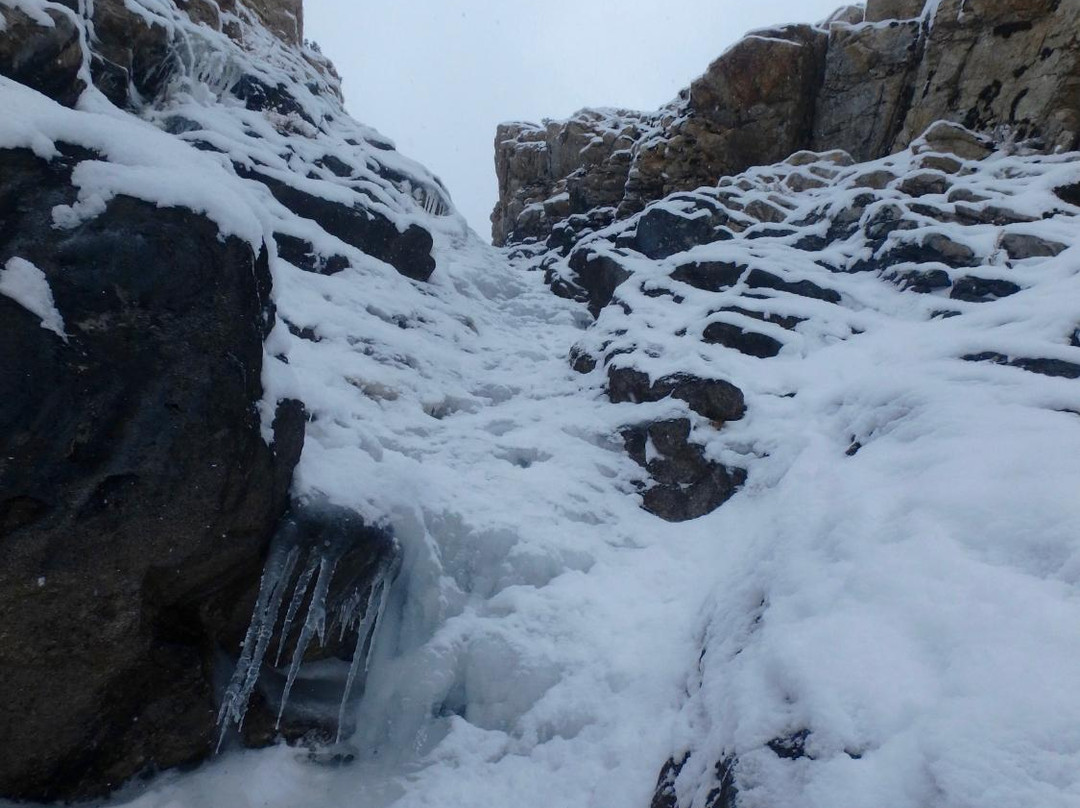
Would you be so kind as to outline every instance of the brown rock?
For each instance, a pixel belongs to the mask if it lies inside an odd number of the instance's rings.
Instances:
[[[625,214],[641,208],[645,202],[679,191],[715,184],[723,176],[739,173],[751,166],[775,163],[809,144],[814,112],[814,103],[823,72],[827,34],[809,26],[791,26],[754,33],[733,46],[690,86],[684,115],[662,137],[653,139],[636,149],[620,213]]]
[[[869,22],[876,22],[890,20],[907,20],[920,17],[924,11],[925,0],[868,0],[866,5],[865,20]]]
[[[73,106],[85,86],[78,76],[83,56],[78,32],[70,17],[54,9],[46,10],[47,18],[53,21],[51,26],[42,25],[17,8],[13,9],[5,8],[3,14],[6,26],[0,36],[0,74],[38,91],[68,106]]]
[[[1055,0],[942,0],[932,21],[915,85],[919,90],[894,148],[903,148],[937,120],[957,122],[972,130],[990,131],[1004,126],[1017,138],[1040,137],[1048,147],[1075,148],[1080,142],[1080,3]]]
[[[986,138],[960,125],[946,121],[937,121],[931,125],[913,145],[913,150],[917,153],[928,151],[954,155],[963,160],[983,160],[994,150],[993,144]]]

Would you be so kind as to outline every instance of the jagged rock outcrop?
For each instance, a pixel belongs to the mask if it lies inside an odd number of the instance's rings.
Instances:
[[[275,385],[268,366],[287,367],[285,348],[294,330],[304,340],[313,333],[278,315],[274,284],[291,273],[328,275],[365,268],[406,284],[425,282],[436,268],[432,235],[423,223],[451,212],[439,181],[399,155],[381,137],[346,118],[334,68],[303,42],[300,0],[166,2],[149,9],[111,0],[88,4],[89,18],[57,4],[0,1],[0,75],[5,77],[0,161],[0,516],[0,727],[13,750],[0,757],[0,797],[35,801],[100,797],[137,773],[196,763],[214,752],[224,719],[252,715],[243,737],[256,746],[315,730],[332,738],[346,711],[290,708],[278,724],[285,678],[275,665],[251,666],[222,711],[222,682],[255,651],[265,566],[284,541],[294,564],[281,584],[297,591],[295,609],[262,620],[294,669],[313,660],[363,661],[397,552],[391,533],[346,508],[318,505],[290,488],[305,441],[306,407]],[[333,623],[334,638],[308,647],[319,621]],[[108,117],[73,108],[89,92],[95,110],[112,102]],[[345,697],[363,679],[346,663]],[[289,619],[305,628],[290,638]]]
[[[574,234],[589,233],[672,193],[715,184],[721,177],[785,158],[796,151],[842,149],[858,161],[871,160],[906,147],[936,120],[952,121],[972,130],[1020,140],[1037,139],[1046,150],[1074,148],[1080,139],[1080,7],[1074,2],[1044,0],[1016,3],[953,0],[925,5],[917,0],[843,8],[819,27],[791,26],[751,33],[714,62],[679,98],[657,113],[622,114],[618,148],[609,159],[573,164],[575,185],[603,187],[601,216],[581,198],[560,196],[569,178],[555,162],[537,157],[551,152],[555,143],[589,127],[598,114],[585,110],[566,121],[545,121],[542,128],[520,123],[500,130],[496,139],[500,197],[493,216],[495,244],[547,239],[556,229],[563,244],[568,239],[564,220]]]
[[[495,209],[492,220],[496,243],[517,241],[549,234],[553,224],[577,213],[591,212],[594,223],[613,221],[616,206],[622,199],[631,157],[631,148],[650,124],[649,116],[622,110],[585,110],[563,124],[549,121],[542,126],[526,123],[507,123],[499,126],[495,137],[495,161],[500,197],[508,203]]]

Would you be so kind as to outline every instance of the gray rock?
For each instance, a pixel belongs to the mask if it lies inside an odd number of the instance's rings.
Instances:
[[[1034,235],[1018,233],[1005,233],[1001,238],[1000,244],[1011,260],[1022,260],[1035,257],[1055,257],[1067,248],[1065,244],[1044,239]]]
[[[903,148],[939,120],[953,121],[973,130],[990,131],[1003,126],[1019,139],[1038,136],[1050,147],[1074,148],[1080,139],[1080,102],[1074,89],[1080,77],[1080,50],[1076,46],[1076,33],[1080,28],[1080,4],[1055,0],[1016,0],[1006,3],[995,0],[942,0],[933,18],[915,83],[919,89],[894,148]]]
[[[814,149],[843,148],[861,162],[887,153],[902,127],[914,89],[913,84],[919,56],[920,26],[916,21],[889,27],[869,26],[856,27],[834,26],[830,31],[823,86],[819,92],[812,140]]]
[[[963,160],[983,160],[994,150],[993,144],[986,138],[958,124],[945,121],[937,121],[930,126],[912,146],[916,153],[927,151],[954,155]]]

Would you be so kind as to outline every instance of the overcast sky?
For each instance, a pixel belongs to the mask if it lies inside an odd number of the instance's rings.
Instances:
[[[496,199],[492,144],[499,121],[564,117],[587,105],[653,110],[673,97],[746,30],[784,22],[819,21],[843,2],[840,0],[491,0],[305,0],[306,37],[316,41],[342,74],[349,113],[393,140],[401,151],[425,164],[443,179],[459,208],[482,237],[491,237],[488,217]]]

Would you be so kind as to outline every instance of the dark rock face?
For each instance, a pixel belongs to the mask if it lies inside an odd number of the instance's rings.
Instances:
[[[223,649],[257,646],[257,634],[267,631],[266,654],[257,668],[258,678],[249,702],[226,699],[225,714],[235,720],[234,710],[245,710],[240,732],[246,746],[265,747],[282,737],[291,743],[314,738],[332,741],[341,729],[341,703],[349,698],[349,665],[338,666],[336,679],[324,667],[315,682],[305,680],[303,664],[331,660],[355,664],[363,662],[377,614],[368,615],[364,605],[377,610],[379,597],[397,572],[399,559],[398,546],[389,529],[366,523],[357,513],[322,500],[294,502],[274,537],[260,591],[251,590],[232,600],[218,599],[212,623],[221,629],[216,642]],[[316,643],[301,630],[316,603],[325,613],[326,634]],[[279,608],[264,621],[252,616],[264,595],[276,593]],[[289,670],[295,664],[299,675],[286,695]],[[232,682],[247,671],[246,661],[237,664]]]
[[[73,106],[84,87],[78,76],[82,61],[82,51],[79,39],[79,32],[69,16],[52,9],[47,16],[54,22],[52,27],[41,26],[20,10],[5,8],[6,27],[0,40],[0,74],[54,98],[66,106]]]
[[[634,249],[651,259],[663,259],[694,246],[732,237],[732,233],[715,229],[711,217],[704,211],[700,211],[693,215],[682,215],[668,208],[656,207],[646,211],[638,221],[632,244]]]
[[[707,459],[702,446],[691,441],[691,422],[687,419],[673,419],[627,428],[623,433],[626,448],[631,458],[649,473],[655,482],[642,492],[643,509],[670,522],[688,521],[712,512],[729,499],[747,479],[743,469],[731,469]]]
[[[1020,291],[1020,287],[1010,281],[998,279],[988,279],[975,276],[967,276],[955,281],[950,294],[951,299],[972,302],[984,302],[1010,296]]]
[[[20,799],[49,800],[98,796],[141,769],[195,762],[211,751],[215,725],[211,662],[223,627],[214,623],[221,602],[257,587],[267,544],[286,505],[291,473],[303,445],[304,413],[296,402],[278,405],[272,447],[262,440],[256,404],[260,399],[263,341],[274,321],[267,257],[234,238],[220,239],[215,224],[196,214],[119,196],[100,216],[68,231],[53,230],[50,210],[75,198],[68,179],[74,162],[94,155],[65,147],[65,157],[47,163],[22,150],[0,152],[0,265],[15,256],[30,261],[46,275],[68,336],[66,343],[8,297],[0,297],[4,338],[0,358],[0,479],[0,535],[5,559],[0,576],[0,728],[21,750],[0,760],[0,794]]]
[[[692,422],[688,419],[680,418],[627,427],[623,432],[624,443],[631,458],[650,474],[654,483],[642,492],[643,508],[668,521],[679,522],[697,518],[713,511],[729,499],[745,483],[746,475],[743,469],[730,469],[707,458],[701,445],[691,441]],[[742,418],[745,412],[744,396],[736,386],[722,380],[706,380],[683,374],[666,377],[654,382],[644,373],[632,368],[608,367],[608,395],[612,402],[655,402],[669,396],[686,402],[690,410],[710,420],[714,428],[721,428],[725,422]]]
[[[781,342],[770,336],[756,332],[747,330],[733,324],[722,322],[713,322],[706,327],[703,333],[703,339],[706,343],[722,345],[739,351],[747,355],[759,358],[768,358],[776,356],[784,346]]]
[[[704,808],[737,808],[739,791],[736,784],[735,773],[737,762],[735,757],[726,757],[716,763],[713,769],[713,787],[708,791]],[[665,763],[661,770],[650,808],[680,808],[675,788],[675,781],[690,759],[691,753],[685,753],[681,759],[671,758]]]
[[[278,254],[281,258],[306,271],[327,275],[332,275],[342,271],[350,266],[348,259],[339,255],[324,255],[315,249],[314,245],[307,241],[287,234],[275,233],[274,237],[278,250]]]
[[[694,262],[678,266],[669,276],[674,280],[686,283],[698,289],[713,292],[719,292],[737,283],[747,269],[747,265],[741,264],[718,262]]]
[[[1080,379],[1080,364],[1057,359],[1019,357],[1014,359],[996,352],[983,352],[962,357],[965,361],[980,362],[989,362],[1018,368],[1029,372],[1051,377],[1071,379]],[[1074,344],[1073,347],[1080,347]]]
[[[706,380],[683,374],[668,376],[652,382],[647,374],[632,368],[620,367],[608,367],[608,394],[611,402],[652,402],[659,401],[669,396],[686,402],[690,409],[716,423],[738,420],[746,413],[743,393],[734,385],[723,380]]]
[[[681,760],[677,760],[673,757],[668,760],[661,770],[650,806],[650,808],[678,808],[678,801],[674,782],[689,759],[689,755],[685,755]]]
[[[252,177],[267,186],[279,202],[301,217],[315,221],[328,233],[356,248],[393,266],[401,274],[416,281],[426,281],[435,269],[435,260],[432,254],[433,241],[430,233],[419,225],[411,224],[403,231],[387,218],[374,211],[333,202],[304,192],[274,178],[238,167],[238,174]],[[286,242],[288,248],[298,245]]]
[[[552,287],[552,291],[561,296],[587,303],[590,311],[594,317],[612,300],[616,289],[630,274],[617,260],[608,254],[596,253],[584,246],[570,256],[569,266],[574,274],[572,279],[547,279]]]

